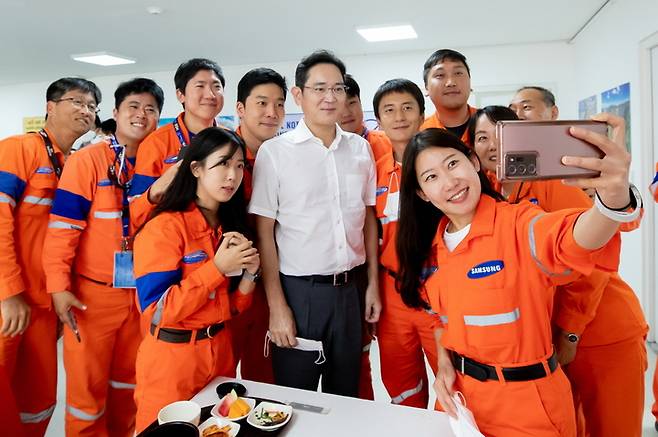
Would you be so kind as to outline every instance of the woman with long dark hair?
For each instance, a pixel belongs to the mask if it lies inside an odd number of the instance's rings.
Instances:
[[[235,368],[230,335],[223,323],[248,306],[260,268],[259,255],[247,236],[245,199],[242,185],[245,145],[237,135],[224,129],[212,127],[203,130],[191,141],[176,175],[154,213],[135,239],[135,271],[138,297],[144,323],[148,323],[148,331],[138,351],[136,370],[137,433],[155,419],[159,409],[171,402],[190,398],[217,375],[234,376]]]
[[[571,127],[571,134],[598,146],[606,155],[601,159],[563,157],[564,165],[594,168],[601,172],[598,178],[572,180],[573,185],[596,188],[600,199],[595,207],[547,213],[529,202],[513,205],[503,201],[488,180],[474,151],[449,132],[438,129],[428,129],[416,135],[407,146],[403,160],[397,245],[400,264],[400,290],[405,303],[417,307],[428,306],[440,316],[443,325],[436,332],[439,362],[435,388],[438,401],[449,414],[455,415],[454,391],[462,392],[482,432],[488,436],[575,436],[575,419],[569,383],[559,366],[552,347],[550,319],[555,286],[572,280],[579,274],[588,274],[596,267],[612,271],[618,266],[618,218],[613,209],[638,207],[636,195],[631,196],[628,179],[630,158],[623,144],[624,121],[608,114],[598,117],[613,127],[613,140]],[[433,272],[425,282],[419,279],[428,272]]]
[[[644,404],[644,377],[647,359],[644,341],[648,327],[636,294],[617,272],[611,273],[595,269],[592,273],[557,289],[552,319],[553,325],[553,339],[559,364],[565,367],[565,372],[571,383],[575,408],[584,412],[578,415],[578,435],[612,436],[641,434]],[[510,203],[529,201],[549,212],[572,208],[589,208],[593,203],[581,188],[565,185],[559,180],[517,181],[501,183],[496,180],[496,185]],[[503,120],[519,120],[510,108],[499,106],[488,106],[479,110],[472,116],[469,127],[476,152],[483,166],[494,180],[499,143],[495,130],[496,122]],[[623,223],[619,230],[634,230],[639,223]],[[623,381],[624,385],[611,385],[608,381]]]

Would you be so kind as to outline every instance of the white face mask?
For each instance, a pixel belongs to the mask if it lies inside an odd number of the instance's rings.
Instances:
[[[397,173],[393,172],[389,180],[386,203],[384,208],[383,213],[390,221],[397,221],[399,214],[399,183]],[[393,185],[392,183],[394,177],[398,191],[392,192]]]
[[[472,413],[465,405],[465,400],[461,392],[457,392],[452,396],[456,406],[458,419],[455,419],[449,416],[449,422],[453,432],[456,437],[485,437],[479,430]]]
[[[291,348],[304,351],[318,351],[318,358],[314,363],[318,365],[323,364],[326,360],[323,350],[323,346],[321,341],[312,340],[298,337],[296,337],[297,342],[296,346]],[[271,341],[271,335],[268,330],[265,337],[264,351],[264,355],[266,358],[269,354],[269,345]]]

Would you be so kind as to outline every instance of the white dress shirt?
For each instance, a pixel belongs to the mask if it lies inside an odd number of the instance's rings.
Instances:
[[[295,129],[264,142],[259,149],[254,167],[252,196],[249,208],[250,213],[275,219],[275,236],[280,264],[279,269],[283,274],[296,276],[339,273],[365,263],[364,226],[366,206],[375,206],[376,172],[367,142],[360,136],[346,132],[336,126],[336,137],[328,148],[312,134],[302,119]]]

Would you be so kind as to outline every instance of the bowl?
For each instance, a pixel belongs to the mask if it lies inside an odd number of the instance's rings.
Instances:
[[[214,406],[211,411],[212,416],[232,421],[238,421],[243,419],[247,417],[254,409],[256,403],[255,399],[251,398],[247,398],[239,397],[249,405],[250,409],[248,413],[242,416],[234,418],[230,418],[226,416],[221,415],[219,412],[219,408],[221,404],[221,401]]]
[[[219,384],[216,388],[216,392],[219,398],[221,399],[233,390],[235,390],[237,396],[241,397],[245,395],[247,391],[246,387],[242,384],[238,382],[234,381],[226,382]]]
[[[188,422],[168,422],[163,424],[158,425],[154,428],[145,432],[142,437],[199,437],[199,430],[195,425]]]
[[[273,431],[281,428],[289,422],[292,416],[293,408],[289,405],[266,402],[261,402],[258,406],[251,411],[247,418],[247,423],[258,429],[266,431]],[[285,420],[275,424],[269,424],[262,417],[265,412],[280,412],[286,414]]]
[[[197,403],[190,401],[177,401],[162,408],[159,412],[157,417],[159,425],[170,422],[187,422],[197,426],[200,422],[201,407]]]
[[[220,429],[226,426],[230,426],[230,430],[228,431],[229,437],[235,437],[238,433],[240,429],[240,424],[234,422],[229,420],[211,416],[210,418],[209,418],[199,426],[199,435],[203,437],[203,431],[207,428],[213,425],[217,425]]]

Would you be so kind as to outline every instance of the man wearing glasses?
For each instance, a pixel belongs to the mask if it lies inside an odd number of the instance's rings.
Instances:
[[[0,141],[0,317],[2,324],[0,331],[0,376],[9,380],[11,393],[0,392],[3,408],[17,412],[12,423],[2,426],[4,435],[43,436],[55,407],[56,398],[57,366],[56,344],[57,338],[57,316],[51,306],[51,299],[47,293],[41,257],[51,207],[60,174],[74,141],[92,128],[101,98],[101,93],[94,83],[80,78],[63,78],[51,83],[46,92],[46,121],[44,129],[38,132],[15,136]],[[0,381],[0,387],[7,386],[6,381]]]
[[[305,115],[295,129],[263,143],[257,156],[254,171],[254,187],[249,211],[256,215],[265,289],[270,310],[270,336],[273,346],[274,379],[277,384],[316,391],[321,375],[323,392],[356,397],[358,393],[361,350],[361,320],[364,313],[367,323],[378,321],[381,306],[378,289],[377,238],[375,213],[375,169],[366,141],[357,135],[343,131],[337,124],[346,103],[345,65],[331,53],[323,50],[312,53],[301,61],[296,70],[295,87],[290,91]]]

